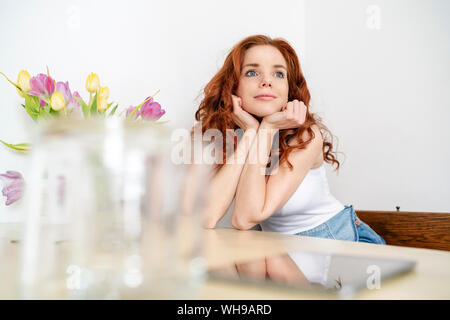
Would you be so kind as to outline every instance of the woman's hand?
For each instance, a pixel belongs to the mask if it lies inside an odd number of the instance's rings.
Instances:
[[[260,124],[256,118],[255,118],[249,113],[242,109],[242,99],[234,95],[232,95],[233,109],[232,118],[234,121],[241,129],[245,131],[249,129],[253,129],[256,130],[258,129]]]
[[[262,121],[262,125],[275,129],[281,130],[282,129],[291,129],[300,127],[304,123],[306,118],[307,108],[305,104],[302,101],[294,100],[287,103],[287,105],[283,107],[281,111],[272,114],[264,117]]]

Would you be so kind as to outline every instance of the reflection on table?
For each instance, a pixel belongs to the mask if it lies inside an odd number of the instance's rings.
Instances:
[[[264,284],[283,286],[291,288],[326,291],[344,297],[349,297],[365,287],[376,287],[381,285],[381,281],[391,277],[411,270],[415,266],[415,261],[395,259],[385,259],[366,257],[357,257],[341,255],[297,251],[274,256],[269,256],[241,263],[235,263],[219,267],[210,268],[209,273],[212,278],[218,278]]]

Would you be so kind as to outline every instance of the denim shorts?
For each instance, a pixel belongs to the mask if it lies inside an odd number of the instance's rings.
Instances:
[[[358,218],[352,205],[346,207],[332,218],[318,226],[309,230],[297,233],[296,235],[342,240],[380,244],[386,244],[385,240],[380,236],[368,225]]]

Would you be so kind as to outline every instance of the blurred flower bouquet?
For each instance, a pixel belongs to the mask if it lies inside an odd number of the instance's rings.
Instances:
[[[51,77],[47,67],[47,74],[41,73],[33,77],[25,70],[19,72],[16,83],[10,80],[4,73],[0,72],[16,89],[19,94],[24,100],[23,107],[30,116],[36,122],[56,117],[87,119],[93,117],[110,117],[114,116],[122,117],[125,112],[124,121],[150,121],[156,124],[161,124],[169,121],[157,122],[165,113],[160,104],[152,99],[159,91],[148,97],[137,106],[131,106],[118,113],[118,103],[109,102],[109,90],[107,86],[101,87],[98,74],[90,73],[86,80],[86,89],[90,95],[87,104],[78,91],[71,91],[68,82],[56,81]],[[3,196],[7,197],[6,205],[10,205],[22,197],[25,184],[22,175],[18,172],[10,170],[0,175],[0,179],[5,182],[2,192]],[[31,146],[27,143],[19,143],[13,144],[0,140],[8,148],[22,152],[27,152]]]

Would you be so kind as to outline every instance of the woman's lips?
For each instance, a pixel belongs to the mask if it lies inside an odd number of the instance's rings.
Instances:
[[[271,96],[256,96],[255,99],[265,101],[270,101],[275,99],[275,97]]]

